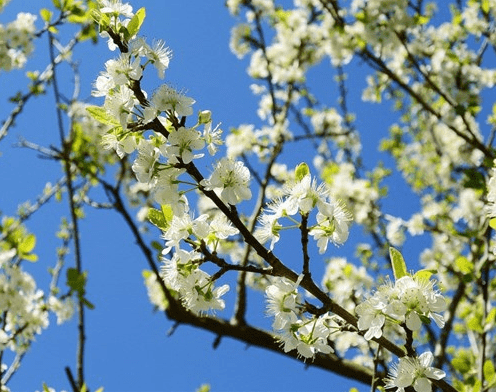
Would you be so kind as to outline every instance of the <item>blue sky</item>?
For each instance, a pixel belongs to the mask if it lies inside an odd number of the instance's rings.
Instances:
[[[83,268],[89,270],[88,297],[96,306],[95,310],[87,312],[86,378],[93,391],[101,385],[108,391],[193,391],[203,383],[209,383],[214,391],[347,391],[352,385],[365,392],[369,388],[315,368],[306,368],[303,363],[225,338],[217,349],[213,350],[214,334],[181,325],[170,338],[166,334],[172,325],[161,313],[153,313],[142,282],[141,271],[148,267],[119,216],[106,211],[88,211],[87,219],[81,220]],[[144,5],[148,11],[142,32],[148,39],[162,38],[173,51],[173,58],[165,79],[197,100],[195,110],[212,109],[214,122],[221,122],[224,130],[242,123],[259,123],[256,114],[257,102],[249,90],[250,80],[246,75],[247,60],[239,61],[229,50],[229,31],[235,22],[221,1],[188,0],[184,1],[131,1],[135,11]],[[26,110],[8,136],[0,145],[0,174],[4,182],[0,193],[0,208],[5,215],[14,214],[17,204],[40,193],[46,181],[56,181],[61,173],[59,163],[39,159],[33,151],[11,147],[21,137],[44,145],[57,144],[58,139],[52,93],[28,103]],[[33,391],[42,387],[42,381],[57,389],[70,389],[63,368],[68,365],[74,370],[77,337],[75,320],[61,326],[52,325],[36,341],[9,385],[13,391]],[[27,227],[38,236],[37,252],[41,260],[35,264],[24,265],[25,269],[37,277],[40,287],[46,289],[49,277],[45,270],[55,264],[55,248],[60,242],[55,236],[61,214],[68,215],[66,203],[51,203],[27,222]],[[350,94],[351,110],[357,113],[361,125],[374,143],[387,132],[385,117],[389,115],[390,106],[353,105],[359,102],[363,79],[357,78]],[[81,59],[82,99],[90,98],[91,84],[103,67],[104,61],[115,56],[103,42],[96,47],[86,42],[75,51],[73,59]],[[23,70],[9,74],[0,73],[0,90],[2,94],[0,118],[4,119],[12,108],[6,99],[26,84]],[[51,2],[46,0],[26,2],[13,0],[0,18],[3,25],[19,11],[31,11],[50,6]],[[328,67],[320,67],[310,76],[322,84],[322,94],[329,94],[328,102],[334,102],[338,94]],[[42,69],[47,60],[47,40],[42,38],[25,70]],[[379,158],[374,147],[364,158],[371,163]],[[405,189],[400,186],[392,191],[404,200]],[[71,93],[71,80],[67,77],[61,81]],[[401,207],[392,203],[390,212],[397,213]],[[339,252],[351,252],[353,248],[345,245]]]

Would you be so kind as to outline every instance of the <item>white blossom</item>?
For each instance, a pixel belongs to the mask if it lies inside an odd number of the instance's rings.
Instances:
[[[244,200],[249,200],[252,195],[249,187],[250,173],[241,161],[236,161],[226,158],[222,158],[217,164],[212,174],[208,180],[202,180],[201,185],[205,187],[205,189],[210,190],[219,189],[221,199],[225,202],[234,205]]]
[[[385,381],[385,386],[387,389],[392,388],[397,388],[395,392],[404,392],[406,387],[413,386],[416,392],[432,392],[432,387],[430,379],[439,380],[445,377],[445,372],[431,366],[434,358],[432,353],[428,351],[423,353],[418,357],[413,358],[409,357],[403,357],[399,359],[399,363],[392,366],[389,374]]]
[[[195,102],[194,99],[187,97],[177,91],[171,87],[167,85],[162,85],[154,94],[151,101],[153,107],[160,111],[166,112],[167,111],[174,112],[178,116],[190,116],[193,112],[192,106]]]

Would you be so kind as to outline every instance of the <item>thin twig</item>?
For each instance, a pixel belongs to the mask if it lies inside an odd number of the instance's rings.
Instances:
[[[67,180],[68,199],[73,233],[76,269],[80,275],[82,272],[82,263],[79,228],[78,219],[76,211],[74,186],[73,186],[70,155],[71,153],[71,143],[70,138],[66,140],[62,115],[62,111],[60,107],[60,99],[61,95],[59,90],[56,70],[54,68],[53,77],[53,87],[56,104],[56,111],[60,142],[62,147],[64,169]],[[85,340],[85,319],[83,298],[79,295],[77,300],[78,314],[78,337],[77,360],[77,386],[81,389],[84,383],[84,362]],[[52,63],[55,61],[54,44],[55,37],[49,31],[49,52]]]

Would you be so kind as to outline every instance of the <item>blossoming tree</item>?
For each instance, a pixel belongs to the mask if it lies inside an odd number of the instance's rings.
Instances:
[[[252,90],[259,100],[260,125],[241,123],[226,131],[214,122],[215,112],[195,106],[195,99],[173,87],[166,75],[172,52],[158,36],[150,41],[139,34],[147,19],[146,10],[118,0],[83,1],[54,0],[51,8],[39,12],[40,27],[32,14],[20,13],[15,21],[0,26],[0,75],[24,67],[39,37],[49,37],[50,62],[42,72],[29,72],[29,89],[11,98],[14,107],[0,129],[0,141],[8,136],[18,116],[27,115],[26,102],[50,90],[56,101],[58,147],[22,140],[20,144],[61,163],[61,181],[47,187],[34,203],[21,205],[15,216],[2,216],[0,227],[0,391],[5,391],[36,336],[48,327],[51,311],[60,322],[77,317],[79,341],[75,371],[65,368],[72,390],[83,391],[91,380],[85,378],[85,312],[94,308],[85,285],[92,268],[83,264],[80,222],[88,208],[107,208],[122,216],[135,240],[147,269],[143,275],[151,303],[177,325],[187,324],[253,345],[280,353],[352,379],[374,390],[418,391],[496,391],[496,275],[493,231],[496,227],[495,107],[496,0],[456,1],[443,13],[446,4],[403,0],[296,0],[292,3],[272,0],[228,0],[225,5],[240,21],[231,32],[230,49],[239,58],[250,56],[248,73],[253,80]],[[398,115],[379,147],[390,155],[393,166],[365,164],[364,153],[374,146],[366,130],[358,127],[348,101],[348,77],[359,69],[367,84],[361,99],[377,103],[392,103]],[[37,260],[35,244],[44,240],[43,233],[30,233],[27,219],[54,199],[66,199],[70,210],[58,233],[61,243],[48,290],[42,291],[30,273],[30,263]],[[58,77],[60,63],[73,64],[69,54],[75,46],[100,37],[108,41],[109,56],[93,84],[93,103],[82,102],[76,92],[67,99]],[[419,206],[410,216],[395,216],[386,209],[392,174],[400,173],[414,193]],[[331,67],[339,96],[331,102],[313,93],[310,73]],[[262,292],[272,324],[270,330],[252,321],[248,300],[251,291]],[[423,236],[417,260],[404,259],[400,248],[417,236]],[[64,41],[60,30],[69,23],[76,32],[70,41]],[[350,248],[349,258],[335,256],[337,247]],[[155,76],[166,81],[149,89],[144,87]],[[97,202],[93,195],[100,189],[107,200]],[[290,158],[301,148],[301,164]]]

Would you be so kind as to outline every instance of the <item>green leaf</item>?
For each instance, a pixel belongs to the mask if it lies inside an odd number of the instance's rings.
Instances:
[[[392,247],[389,247],[390,258],[392,263],[393,273],[396,281],[404,276],[408,275],[407,270],[406,264],[402,255],[399,251]]]
[[[496,218],[491,218],[493,219],[490,219],[489,223],[490,227],[496,230]]]
[[[30,253],[34,248],[36,244],[36,237],[34,234],[30,234],[23,238],[18,247],[18,249],[19,253],[23,255],[26,254]]]
[[[35,254],[24,254],[19,257],[23,260],[25,260],[30,262],[34,262],[38,261],[38,256]]]
[[[437,272],[437,271],[434,270],[422,269],[415,273],[413,277],[419,280],[429,280],[433,274]]]
[[[301,162],[295,169],[295,177],[297,181],[300,181],[305,177],[310,174],[310,171],[308,166],[305,162]]]
[[[210,392],[211,387],[210,386],[209,384],[204,384],[200,386],[196,391],[197,392]]]
[[[127,31],[128,37],[125,37],[129,40],[130,39],[138,33],[144,20],[146,15],[146,11],[144,7],[142,7],[137,11],[133,17],[129,22],[127,26]]]
[[[52,12],[49,10],[45,8],[44,8],[40,10],[40,13],[41,17],[45,22],[49,23],[52,16]]]
[[[431,319],[428,317],[423,315],[419,315],[419,317],[423,324],[428,325],[432,324],[431,323]]]
[[[485,323],[484,324],[484,330],[487,331],[493,328],[495,324],[496,320],[496,308],[492,308],[488,314],[487,314]]]
[[[467,327],[471,330],[479,333],[483,333],[482,321],[482,317],[480,314],[476,314],[472,316],[471,316],[466,323]]]
[[[168,226],[167,222],[162,211],[152,208],[148,209],[148,213],[147,217],[150,222],[151,223],[160,229],[164,231],[167,230]]]
[[[489,360],[486,360],[483,366],[483,371],[484,377],[487,381],[488,383],[492,383],[496,378],[496,373],[494,365],[492,361],[488,359]]]
[[[96,120],[101,123],[107,125],[120,125],[119,121],[109,114],[104,108],[97,106],[90,106],[86,108],[86,109],[91,116]]]
[[[79,296],[83,296],[85,292],[85,288],[87,277],[87,272],[83,272],[79,273],[77,269],[73,268],[69,268],[67,271],[67,284],[71,290],[77,292]]]
[[[424,15],[417,14],[416,16],[415,14],[414,20],[417,25],[424,25],[429,22],[429,18],[426,16],[422,16]]]
[[[151,244],[152,248],[153,248],[159,252],[161,252],[163,249],[163,244],[157,241],[152,241]]]
[[[462,256],[458,256],[455,260],[455,264],[459,271],[463,273],[464,274],[469,274],[473,272],[474,268],[474,264],[467,259],[466,257]]]
[[[82,300],[83,305],[85,305],[88,309],[93,310],[95,308],[94,303],[93,305],[90,301],[83,297]]]
[[[489,0],[482,0],[481,5],[481,10],[482,10],[484,14],[488,14],[490,9],[490,4]]]
[[[467,373],[472,369],[472,365],[470,360],[467,356],[463,355],[459,355],[461,356],[454,358],[451,362],[453,366],[456,370],[462,374],[466,374]]]
[[[163,204],[165,205],[161,205],[161,209],[164,217],[167,223],[167,227],[169,226],[171,221],[172,221],[174,214],[173,216],[173,211],[171,206],[167,204]]]
[[[162,205],[160,210],[152,208],[149,209],[147,217],[150,222],[161,230],[166,231],[169,227],[173,217],[173,213],[172,208],[168,205]]]

